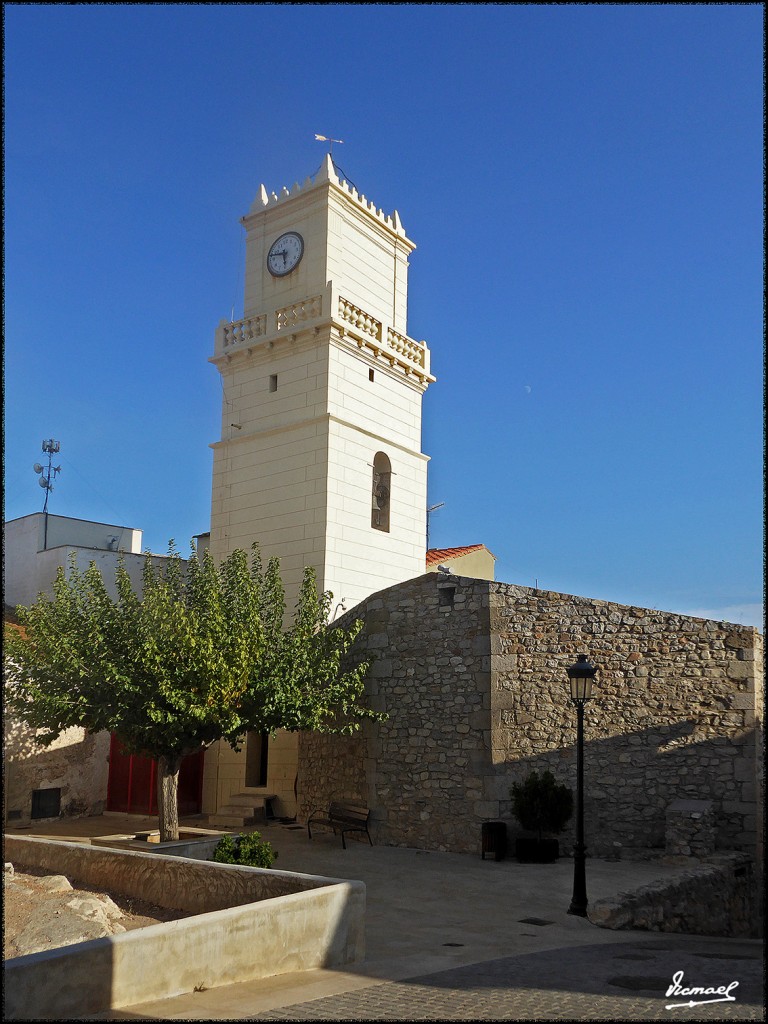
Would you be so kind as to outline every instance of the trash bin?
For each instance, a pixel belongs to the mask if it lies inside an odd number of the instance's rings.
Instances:
[[[485,859],[486,854],[493,854],[497,861],[503,859],[506,853],[507,839],[507,827],[505,822],[497,821],[482,822],[481,830],[482,852],[482,859]]]

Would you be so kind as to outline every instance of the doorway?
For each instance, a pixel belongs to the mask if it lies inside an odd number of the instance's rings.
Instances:
[[[266,787],[267,783],[268,761],[268,749],[269,733],[252,730],[247,733],[246,746],[245,787],[250,788]]]

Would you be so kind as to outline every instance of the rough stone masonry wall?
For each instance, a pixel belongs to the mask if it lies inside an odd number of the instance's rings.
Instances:
[[[628,893],[595,902],[588,909],[589,920],[598,926],[613,929],[631,929],[735,937],[758,937],[760,930],[759,905],[755,897],[754,865],[746,854],[733,853],[714,856],[708,862],[696,865],[673,880],[660,880]]]
[[[717,848],[754,852],[760,825],[760,718],[762,707],[762,638],[754,628],[507,585],[491,583],[493,759],[500,799],[499,816],[511,820],[511,805],[502,790],[534,769],[550,769],[559,779],[575,787],[576,714],[567,697],[566,666],[584,652],[599,669],[594,698],[585,708],[585,828],[587,845],[593,854],[608,853],[615,841],[637,854],[664,852],[667,806],[678,800],[711,800],[714,804]]]
[[[360,655],[375,657],[366,687],[372,707],[388,712],[389,720],[349,739],[301,735],[299,759],[299,817],[344,796],[370,806],[375,842],[461,852],[479,853],[482,821],[504,819],[512,835],[518,828],[511,811],[510,786],[533,769],[548,769],[575,790],[575,712],[568,698],[565,668],[585,652],[599,668],[595,698],[585,708],[585,822],[587,845],[592,855],[613,854],[617,842],[634,855],[664,854],[666,808],[677,799],[713,801],[718,848],[755,852],[755,838],[760,835],[759,717],[762,707],[762,640],[751,628],[480,580],[430,574],[374,594],[344,618],[363,618],[365,627],[355,646]],[[561,850],[571,851],[574,822],[561,837]]]
[[[373,660],[366,689],[371,706],[390,715],[384,723],[366,726],[362,736],[347,739],[303,734],[300,740],[299,777],[300,819],[305,819],[310,808],[326,806],[332,798],[352,797],[370,807],[373,837],[376,842],[430,849],[476,852],[482,823],[497,808],[484,802],[483,780],[490,770],[490,723],[488,605],[488,589],[461,588],[455,580],[431,574],[379,592],[356,607],[346,618],[362,618],[366,625],[356,644],[356,654]]]

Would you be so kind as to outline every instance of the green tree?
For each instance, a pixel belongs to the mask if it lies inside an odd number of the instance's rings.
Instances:
[[[199,560],[194,549],[186,565],[171,543],[167,559],[144,558],[142,598],[136,594],[122,560],[116,571],[117,601],[110,597],[95,562],[82,573],[72,559],[68,573],[59,568],[51,598],[41,594],[33,605],[16,609],[22,630],[6,630],[7,705],[11,713],[43,732],[37,739],[45,746],[71,725],[114,732],[128,752],[157,759],[160,839],[178,839],[178,776],[181,759],[224,739],[237,751],[246,731],[305,730],[347,734],[359,729],[364,720],[383,718],[361,702],[368,663],[351,664],[348,654],[363,624],[357,621],[348,629],[327,625],[332,595],[318,592],[313,569],[305,569],[292,626],[284,630],[285,599],[278,559],[271,559],[265,570],[256,544],[249,561],[246,551],[236,550],[217,567],[207,550]]]

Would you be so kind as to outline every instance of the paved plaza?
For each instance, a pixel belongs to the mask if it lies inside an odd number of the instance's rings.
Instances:
[[[352,840],[344,851],[339,838],[321,832],[309,842],[304,828],[274,821],[260,829],[278,852],[276,867],[339,878],[361,879],[367,886],[365,962],[340,968],[310,971],[200,991],[97,1015],[89,1019],[153,1020],[764,1020],[762,941],[601,929],[568,913],[574,866],[568,857],[548,866],[485,858],[474,856],[375,846]],[[685,868],[656,862],[587,860],[588,893],[591,903],[682,872]],[[148,827],[137,820],[106,816],[54,824],[25,833],[73,838]],[[681,987],[715,988],[732,985],[732,1001],[681,1007],[691,996],[665,996],[676,974],[682,970]]]

